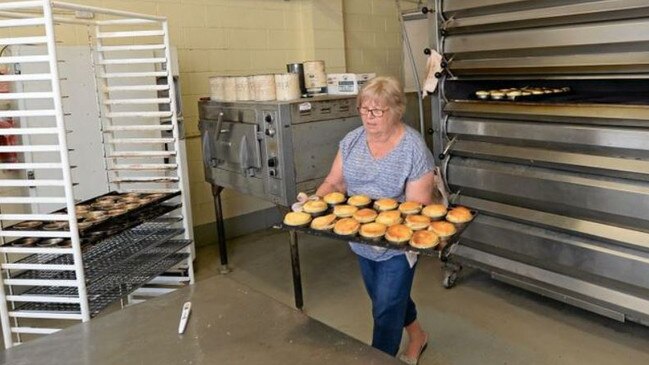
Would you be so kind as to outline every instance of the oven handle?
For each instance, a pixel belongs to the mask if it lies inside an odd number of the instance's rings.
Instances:
[[[211,144],[209,132],[206,127],[203,133],[202,144],[203,160],[205,167],[216,167],[218,161],[214,158],[212,158]]]
[[[217,167],[218,163],[218,159],[212,156],[212,140],[211,136],[209,132],[209,123],[201,120],[199,123],[199,127],[202,131],[202,144],[203,162],[206,167]],[[217,142],[221,132],[221,128],[223,120],[224,113],[220,112],[218,116],[216,124],[216,128],[213,139],[215,144]]]
[[[447,203],[454,203],[459,195],[461,191],[453,192],[450,188],[449,180],[448,175],[449,164],[451,159],[449,158],[441,161],[441,167],[439,172],[441,176],[442,183],[446,192]]]
[[[240,142],[239,147],[239,160],[241,164],[241,173],[249,177],[254,177],[254,168],[250,164],[249,159],[249,155],[247,139],[245,135],[243,135]]]
[[[457,142],[458,137],[456,134],[446,145],[443,150],[438,157],[439,157],[440,160],[444,160],[446,158],[454,144]]]
[[[221,131],[223,120],[224,114],[222,110],[218,115],[216,125],[216,127],[214,139],[216,141],[218,141]]]

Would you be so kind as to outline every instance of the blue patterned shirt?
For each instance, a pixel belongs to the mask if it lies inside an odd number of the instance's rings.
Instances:
[[[343,167],[343,175],[348,195],[365,194],[373,199],[386,198],[392,198],[400,201],[404,200],[406,183],[417,180],[434,169],[434,160],[421,135],[411,127],[405,126],[405,132],[402,138],[395,148],[386,155],[379,159],[374,158],[369,149],[364,128],[361,126],[347,134],[339,144]],[[370,260],[383,261],[405,253],[402,251],[382,248],[350,242],[350,246],[355,253]]]

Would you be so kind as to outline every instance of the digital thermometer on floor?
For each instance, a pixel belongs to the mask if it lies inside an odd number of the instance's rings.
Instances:
[[[190,314],[191,310],[191,302],[186,302],[183,306],[181,314],[180,323],[179,322],[178,332],[179,334],[183,334],[187,325],[188,318]]]

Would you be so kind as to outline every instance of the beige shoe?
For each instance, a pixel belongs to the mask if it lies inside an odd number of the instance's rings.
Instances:
[[[411,358],[407,356],[403,353],[398,357],[400,361],[401,361],[409,365],[417,365],[420,358],[422,354],[426,349],[428,344],[428,335],[427,333],[424,342],[420,348],[420,349],[416,358]]]

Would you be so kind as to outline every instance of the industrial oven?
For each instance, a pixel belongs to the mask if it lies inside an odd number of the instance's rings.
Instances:
[[[339,142],[348,132],[362,125],[356,109],[355,96],[321,96],[290,101],[252,102],[218,102],[205,100],[199,102],[199,108],[205,175],[207,181],[214,185],[231,189],[287,207],[295,201],[298,191],[313,192],[327,175],[337,151]]]
[[[445,180],[457,203],[477,209],[482,213],[465,233],[453,256],[462,263],[483,269],[497,279],[621,321],[629,320],[649,325],[649,81],[649,2],[638,0],[541,1],[503,0],[460,1],[432,1],[424,11],[428,13],[432,48],[444,56],[439,93],[432,101],[434,146],[437,163],[443,167]],[[515,100],[481,100],[475,92],[515,88],[521,90],[544,87],[549,89],[564,88],[570,92]]]
[[[356,109],[354,94],[316,97],[286,101],[250,101],[222,102],[203,100],[199,101],[199,128],[201,133],[205,179],[212,185],[222,274],[229,272],[223,215],[220,194],[224,187],[263,199],[282,207],[289,207],[295,200],[298,192],[314,192],[327,175],[337,152],[339,141],[349,132],[362,124]],[[297,258],[297,244],[291,244],[291,251]]]

